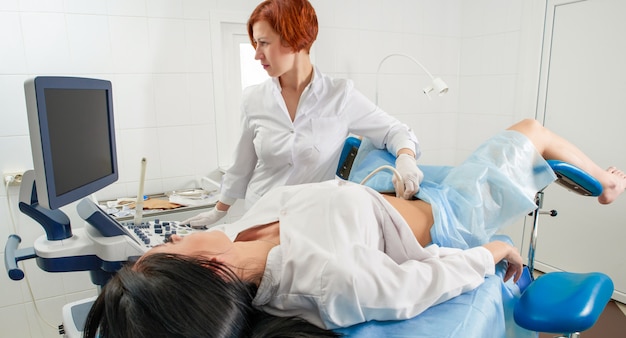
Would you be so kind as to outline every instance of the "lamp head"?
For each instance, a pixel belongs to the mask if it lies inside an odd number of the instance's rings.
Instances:
[[[423,89],[424,94],[425,94],[431,99],[429,94],[433,91],[439,95],[437,96],[441,96],[448,92],[449,87],[447,85],[441,78],[437,77],[438,78],[433,78],[431,85]]]

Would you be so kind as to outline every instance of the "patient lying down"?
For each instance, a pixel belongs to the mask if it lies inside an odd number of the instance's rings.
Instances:
[[[478,287],[502,259],[509,263],[504,279],[518,280],[522,270],[522,259],[515,248],[504,242],[488,240],[491,230],[475,239],[481,244],[464,249],[440,246],[452,226],[463,233],[463,224],[451,223],[438,215],[463,211],[446,209],[449,204],[419,199],[407,200],[380,194],[369,188],[344,181],[329,181],[319,183],[277,188],[266,195],[237,222],[185,237],[172,236],[170,242],[151,249],[134,264],[121,269],[103,289],[90,312],[84,336],[125,337],[171,336],[176,337],[330,337],[338,335],[330,330],[372,320],[394,320],[414,317],[430,307]],[[451,172],[477,166],[492,167],[496,162],[499,169],[487,171],[498,179],[485,181],[491,194],[503,194],[505,200],[532,200],[534,194],[555,179],[544,159],[558,159],[574,164],[598,179],[604,190],[598,201],[603,204],[611,204],[626,188],[626,175],[615,168],[602,170],[573,145],[532,120],[524,120],[486,142],[465,162]],[[485,186],[473,188],[451,184],[446,191],[470,198],[483,193]],[[491,211],[485,213],[485,228],[495,229],[507,222]],[[514,164],[510,159],[492,158],[495,150],[515,151]],[[517,218],[529,212],[512,203]],[[510,214],[507,202],[497,213]],[[503,174],[509,183],[502,184]],[[520,165],[520,158],[529,164]]]

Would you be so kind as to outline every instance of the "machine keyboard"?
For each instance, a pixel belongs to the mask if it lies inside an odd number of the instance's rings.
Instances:
[[[176,234],[180,236],[185,236],[191,233],[205,231],[207,228],[201,229],[191,228],[190,224],[183,224],[178,221],[161,221],[158,219],[147,221],[137,224],[133,221],[120,222],[121,225],[126,228],[133,237],[148,248],[164,243],[171,235]]]

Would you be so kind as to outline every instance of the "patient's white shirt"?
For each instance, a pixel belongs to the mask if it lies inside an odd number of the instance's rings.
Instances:
[[[280,221],[280,245],[273,248],[269,254],[264,275],[253,304],[262,310],[278,316],[298,316],[318,326],[333,329],[372,320],[408,319],[417,315],[433,305],[440,303],[479,286],[486,275],[495,273],[493,257],[487,249],[480,247],[464,250],[440,247],[433,245],[424,248],[417,242],[408,225],[400,215],[385,199],[369,188],[353,183],[336,180],[321,183],[280,187],[272,190],[236,223],[218,226],[234,240],[238,233],[254,226]]]

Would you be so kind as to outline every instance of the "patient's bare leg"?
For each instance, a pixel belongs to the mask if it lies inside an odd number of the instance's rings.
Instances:
[[[599,181],[603,188],[602,194],[598,197],[598,201],[602,204],[608,204],[614,201],[626,188],[626,174],[614,167],[603,169],[594,162],[577,147],[565,139],[541,125],[538,121],[531,119],[525,119],[510,127],[509,129],[523,133],[531,140],[541,155],[546,159],[551,159],[564,161],[572,164],[587,172]]]

